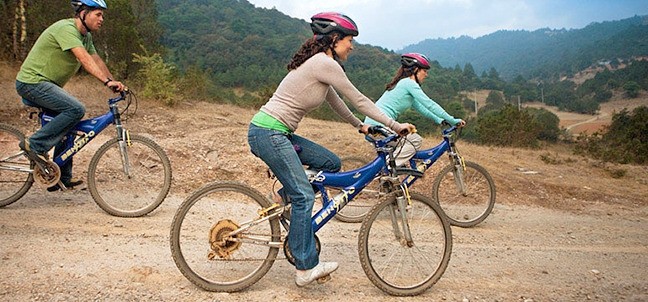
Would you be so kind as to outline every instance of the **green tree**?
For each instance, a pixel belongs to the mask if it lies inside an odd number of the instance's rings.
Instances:
[[[463,72],[462,72],[460,80],[462,87],[463,90],[470,90],[475,89],[478,85],[479,80],[472,65],[470,63],[466,63],[464,66]]]
[[[476,128],[477,134],[481,143],[489,145],[520,147],[533,147],[537,145],[537,138],[540,132],[540,128],[533,116],[525,110],[520,110],[509,104],[507,104],[499,110],[490,111],[479,117]]]
[[[623,86],[624,91],[625,89],[625,95],[629,98],[635,98],[639,95],[639,91],[641,88],[637,82],[631,81],[627,81]]]
[[[491,90],[488,95],[485,101],[487,104],[483,107],[479,109],[478,115],[482,115],[486,112],[491,111],[498,110],[505,106],[506,103],[500,91]]]
[[[160,54],[156,53],[150,55],[146,53],[142,55],[134,54],[134,61],[141,64],[141,69],[139,73],[139,81],[143,87],[142,94],[143,96],[158,100],[169,106],[173,106],[179,101],[177,93],[177,86],[175,82],[176,78],[174,74],[175,70],[174,66],[164,62]]]
[[[612,117],[612,122],[606,130],[595,133],[589,136],[580,136],[574,151],[579,154],[586,154],[595,158],[611,162],[624,163],[648,164],[648,107],[641,106],[634,109],[631,113],[624,109]]]
[[[139,67],[133,59],[133,54],[141,54],[143,48],[149,51],[158,53],[162,50],[158,40],[162,32],[157,22],[157,13],[153,0],[111,0],[109,4],[104,23],[100,31],[95,34],[95,45],[98,51],[105,61],[111,71],[118,77],[124,79],[128,79],[132,73],[136,71]]]
[[[534,118],[535,124],[539,127],[539,131],[537,137],[540,140],[552,142],[556,142],[558,140],[560,133],[560,129],[559,124],[560,120],[557,115],[543,108],[538,109],[534,108],[525,108],[526,111]]]

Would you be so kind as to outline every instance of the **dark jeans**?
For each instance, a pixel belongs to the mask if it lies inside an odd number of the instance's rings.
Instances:
[[[41,154],[46,153],[51,149],[56,146],[54,153],[56,157],[63,150],[64,146],[62,140],[66,133],[71,129],[82,119],[85,114],[85,108],[83,104],[60,87],[53,83],[49,82],[43,82],[35,84],[29,84],[16,81],[16,90],[21,97],[29,101],[28,105],[40,107],[59,113],[55,118],[31,135],[29,142],[31,149],[35,152]],[[65,165],[61,167],[61,179],[64,183],[70,181],[72,177],[72,160],[70,159]]]

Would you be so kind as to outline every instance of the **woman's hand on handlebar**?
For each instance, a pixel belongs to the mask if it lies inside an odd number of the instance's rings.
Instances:
[[[416,128],[413,124],[407,123],[399,123],[398,126],[393,129],[395,131],[400,135],[403,136],[414,133],[416,133]]]
[[[365,124],[363,123],[358,130],[361,133],[365,134],[369,134],[369,130],[371,126],[372,125]]]
[[[459,128],[464,127],[466,124],[467,123],[463,120],[461,120],[454,126],[457,126]]]

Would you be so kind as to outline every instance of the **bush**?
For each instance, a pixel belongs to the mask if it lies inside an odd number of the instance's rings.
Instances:
[[[560,130],[559,125],[560,120],[557,115],[549,111],[542,108],[538,109],[534,108],[525,108],[531,114],[536,122],[539,128],[539,132],[537,138],[540,140],[552,142],[556,142],[560,134]]]
[[[526,110],[518,110],[517,107],[507,104],[500,110],[486,112],[484,115],[478,118],[478,124],[476,130],[480,142],[489,145],[520,147],[533,147],[538,145],[537,138],[540,132],[540,127],[531,114]]]
[[[624,91],[625,89],[625,95],[629,98],[636,98],[639,94],[639,92],[641,89],[640,85],[637,82],[633,81],[627,81],[623,86]]]
[[[611,162],[644,164],[648,163],[648,107],[642,106],[634,109],[631,115],[626,109],[613,116],[611,125],[603,131],[595,133],[589,136],[585,135],[580,137],[577,141],[575,152],[579,154],[585,154],[597,159]]]
[[[143,87],[142,96],[158,100],[169,106],[173,106],[178,102],[177,87],[174,80],[175,80],[174,72],[175,68],[173,65],[165,63],[160,54],[156,53],[149,55],[147,53],[143,55],[133,54],[134,58],[134,62],[141,63],[141,68],[138,73],[140,77],[139,80]]]

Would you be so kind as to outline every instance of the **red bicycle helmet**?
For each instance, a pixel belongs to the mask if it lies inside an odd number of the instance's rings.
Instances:
[[[430,66],[428,58],[424,55],[419,53],[406,53],[408,54],[403,54],[401,57],[401,63],[403,67],[407,67],[408,68],[413,67],[417,67],[425,69],[430,69]]]
[[[357,36],[359,32],[357,26],[353,20],[346,15],[335,12],[323,12],[315,15],[311,17],[312,21],[310,25],[312,30],[315,35],[326,35],[336,31],[345,35]]]

